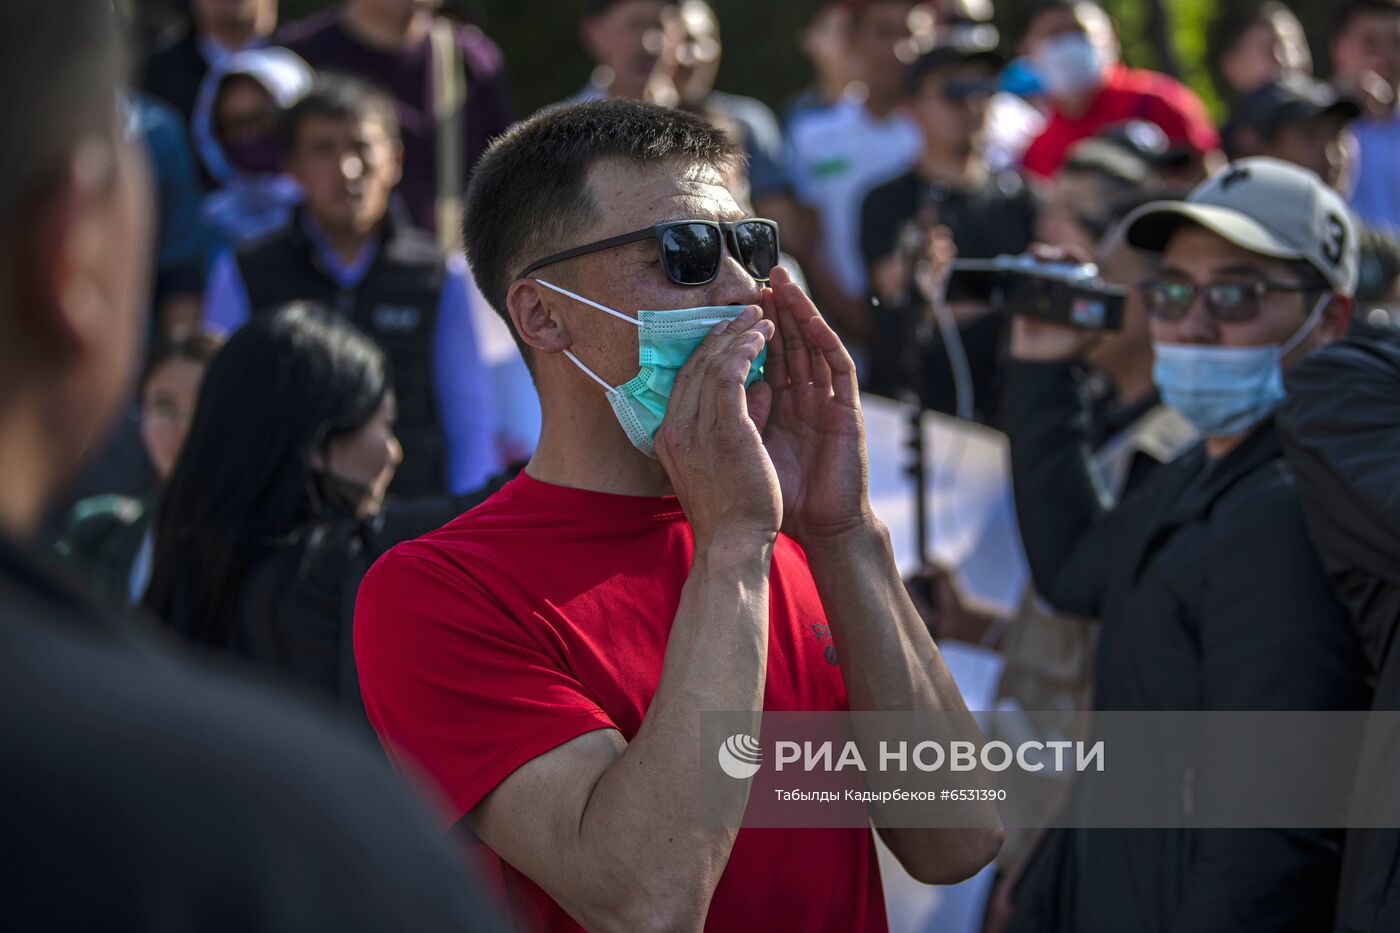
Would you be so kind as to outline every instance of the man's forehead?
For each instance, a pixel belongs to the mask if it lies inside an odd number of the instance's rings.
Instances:
[[[1186,224],[1171,235],[1162,254],[1163,267],[1203,273],[1218,270],[1236,270],[1250,267],[1267,272],[1285,261],[1247,250],[1222,236],[1197,224]]]
[[[694,218],[730,220],[746,216],[727,187],[724,176],[718,168],[702,162],[673,160],[640,165],[619,160],[603,160],[589,170],[588,181],[599,217],[599,236],[612,235],[676,219]]]

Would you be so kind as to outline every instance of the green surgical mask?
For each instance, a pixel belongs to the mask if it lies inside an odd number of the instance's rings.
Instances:
[[[664,416],[677,373],[712,329],[721,322],[734,320],[744,311],[744,306],[713,306],[660,311],[640,310],[634,318],[543,280],[535,279],[539,284],[591,307],[629,322],[639,328],[639,373],[624,384],[614,387],[600,377],[568,350],[563,352],[578,368],[606,390],[606,397],[631,443],[648,457],[656,458],[653,440]],[[746,388],[761,377],[766,351],[765,345],[751,365],[745,381]]]

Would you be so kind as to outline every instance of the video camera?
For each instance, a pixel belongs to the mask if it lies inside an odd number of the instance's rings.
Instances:
[[[1117,331],[1121,329],[1126,288],[1105,283],[1095,265],[1061,262],[1042,262],[1027,254],[1003,255],[988,259],[956,259],[951,266],[952,280],[991,294],[993,307],[1003,308],[1010,313],[1089,330]]]

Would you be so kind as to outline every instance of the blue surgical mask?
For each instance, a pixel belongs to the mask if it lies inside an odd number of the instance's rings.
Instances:
[[[1282,346],[1276,344],[1246,347],[1226,347],[1207,345],[1154,343],[1153,379],[1166,405],[1175,409],[1205,437],[1227,437],[1242,434],[1272,414],[1285,396],[1281,360],[1313,330],[1331,296],[1323,295],[1299,331]]]
[[[583,372],[605,389],[608,401],[631,443],[649,457],[655,458],[654,437],[664,416],[677,373],[717,324],[736,319],[745,309],[741,306],[711,306],[659,311],[639,310],[636,319],[541,279],[534,279],[540,284],[586,305],[624,320],[639,328],[639,373],[621,386],[611,386],[568,350],[563,353]],[[746,388],[761,377],[766,351],[765,345],[751,365],[745,381]]]

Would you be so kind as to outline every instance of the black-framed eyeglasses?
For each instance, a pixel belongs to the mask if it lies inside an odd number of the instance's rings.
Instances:
[[[552,254],[532,263],[521,272],[518,278],[525,278],[542,267],[571,258],[651,238],[656,241],[663,271],[672,283],[684,286],[706,285],[718,276],[726,247],[756,281],[767,283],[772,268],[779,263],[778,224],[774,221],[757,217],[728,222],[696,219],[672,221],[586,244]]]
[[[1168,280],[1147,280],[1138,285],[1148,315],[1160,321],[1179,321],[1188,315],[1197,295],[1202,293],[1206,310],[1215,321],[1228,324],[1247,323],[1258,316],[1264,295],[1274,291],[1299,293],[1328,291],[1329,286],[1320,282],[1228,281],[1216,282],[1201,286],[1191,283]]]

